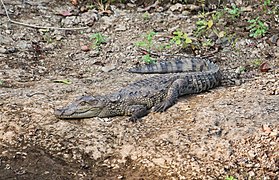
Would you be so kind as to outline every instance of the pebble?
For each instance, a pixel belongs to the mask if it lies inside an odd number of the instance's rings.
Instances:
[[[0,48],[0,53],[3,54],[7,53],[7,50],[5,48],[1,47]]]
[[[111,71],[115,69],[116,68],[115,65],[109,65],[102,67],[101,70],[106,73]]]
[[[169,7],[171,8],[168,8],[172,11],[181,11],[183,7],[182,4],[178,3],[176,4],[175,4]]]
[[[13,40],[13,39],[8,36],[5,36],[0,34],[0,44],[9,44],[14,41]]]
[[[115,29],[115,31],[124,31],[128,29],[124,26],[126,25],[118,25]]]

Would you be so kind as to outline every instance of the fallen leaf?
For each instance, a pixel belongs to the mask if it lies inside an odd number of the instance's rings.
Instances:
[[[67,16],[71,16],[73,14],[69,11],[64,11],[60,13],[59,14],[65,17]]]
[[[261,64],[260,67],[260,71],[263,72],[267,72],[271,69],[269,64],[266,62],[265,62]]]
[[[78,0],[70,0],[73,5],[77,5],[78,4]]]
[[[206,29],[210,29],[213,25],[213,21],[211,20],[210,19],[207,23],[208,28]]]
[[[53,80],[54,83],[60,83],[67,84],[67,85],[71,84],[70,80],[65,79],[63,80]]]

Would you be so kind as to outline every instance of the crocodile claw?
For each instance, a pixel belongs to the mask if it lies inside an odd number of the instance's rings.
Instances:
[[[168,102],[163,102],[153,107],[152,111],[155,112],[162,112],[166,111],[167,108],[171,106],[172,105]]]

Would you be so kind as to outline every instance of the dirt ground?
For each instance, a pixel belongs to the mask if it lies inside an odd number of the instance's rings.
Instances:
[[[265,37],[257,39],[250,38],[239,35],[234,45],[224,45],[210,58],[224,69],[234,69],[241,66],[249,67],[258,59],[268,63],[271,68],[268,72],[260,72],[256,67],[250,69],[251,78],[241,86],[219,87],[204,93],[180,98],[174,106],[162,113],[151,113],[136,123],[127,122],[128,117],[96,118],[77,120],[59,120],[53,114],[54,109],[65,105],[79,96],[87,94],[103,94],[117,90],[148,75],[130,74],[126,71],[140,61],[141,53],[134,43],[143,40],[144,35],[151,31],[157,31],[156,40],[163,42],[177,28],[189,33],[194,29],[198,15],[175,9],[174,5],[168,5],[163,8],[152,9],[147,16],[142,9],[137,9],[133,3],[126,6],[112,6],[112,15],[102,14],[93,9],[81,11],[67,1],[53,1],[43,0],[22,2],[23,1],[4,1],[10,15],[13,20],[35,25],[61,27],[74,27],[89,26],[84,30],[50,30],[31,28],[10,23],[2,6],[0,10],[0,156],[0,179],[205,179],[224,179],[229,176],[239,179],[277,179],[279,175],[279,145],[278,141],[279,131],[279,42],[269,43],[270,38],[279,35],[278,26],[273,26]],[[100,32],[107,37],[107,44],[102,44],[99,51],[90,47],[90,35]],[[57,83],[53,80],[69,80],[71,84]],[[270,23],[276,24],[276,20]],[[211,48],[206,51],[212,52]]]

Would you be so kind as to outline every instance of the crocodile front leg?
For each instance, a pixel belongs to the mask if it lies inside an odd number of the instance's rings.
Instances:
[[[127,116],[128,115],[132,115],[131,116],[129,119],[129,121],[134,122],[135,122],[140,118],[148,114],[148,111],[146,106],[142,105],[131,105],[131,107],[130,105],[126,111]]]
[[[166,96],[162,102],[158,104],[153,107],[152,111],[157,112],[162,112],[167,110],[165,109],[167,109],[173,105],[174,105],[177,100],[179,96],[179,89],[185,84],[185,80],[181,79],[177,79],[172,83],[167,91],[167,95]]]

